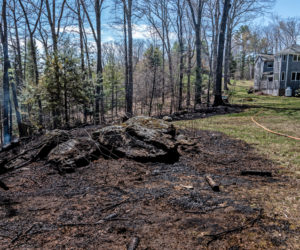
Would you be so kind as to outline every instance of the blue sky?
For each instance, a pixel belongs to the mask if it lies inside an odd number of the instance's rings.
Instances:
[[[259,24],[263,20],[264,24],[267,24],[271,19],[272,14],[278,15],[283,18],[294,17],[300,17],[300,0],[277,0],[275,6],[270,12],[270,14],[267,14],[263,17],[259,17],[253,22]],[[114,18],[114,14],[113,16],[109,7],[103,13],[103,30],[102,37],[104,43],[108,41],[117,39],[122,37],[122,28],[119,32],[113,29],[109,26]],[[133,32],[133,38],[138,39],[149,37],[149,34],[147,29],[147,25],[143,24],[142,25],[138,25],[134,27]],[[106,0],[107,5],[110,6],[113,0]]]
[[[274,13],[286,18],[287,17],[291,17],[300,16],[300,0],[277,0],[277,2],[274,9]]]

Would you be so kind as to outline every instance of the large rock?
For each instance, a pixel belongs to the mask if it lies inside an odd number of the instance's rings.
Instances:
[[[117,158],[120,157],[127,157],[127,158],[143,162],[151,161],[156,162],[156,161],[163,162],[174,162],[178,160],[179,156],[178,149],[177,151],[178,144],[176,140],[176,128],[172,125],[162,120],[141,116],[132,118],[120,125],[117,125],[106,127],[93,134],[97,136],[101,151],[104,156]]]
[[[71,139],[61,144],[56,147],[50,152],[48,157],[48,161],[56,166],[60,171],[65,172],[73,172],[76,168],[88,165],[91,161],[97,159],[100,155],[100,151],[98,146],[96,142],[89,138],[80,138],[76,139]]]
[[[57,130],[59,129],[51,131],[50,131],[45,134],[42,139],[42,142],[43,144],[36,156],[36,158],[41,159],[43,159],[47,157],[51,150],[61,143],[65,142],[70,139],[70,136],[68,132],[63,130]]]

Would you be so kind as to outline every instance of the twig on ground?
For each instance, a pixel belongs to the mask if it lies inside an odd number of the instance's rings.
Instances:
[[[25,235],[30,232],[35,225],[34,223],[32,226],[28,228],[25,232],[19,232],[17,235],[14,239],[12,239],[11,243],[13,243],[17,241],[21,236]]]
[[[262,218],[263,213],[263,209],[260,209],[259,215],[254,219],[250,221],[244,225],[221,232],[216,234],[206,235],[204,236],[211,237],[213,238],[206,244],[208,245],[214,241],[219,239],[227,235],[232,233],[241,231],[251,227],[258,221]]]
[[[126,199],[118,203],[113,204],[104,208],[100,210],[101,212],[112,209],[120,205],[129,201],[129,198]]]

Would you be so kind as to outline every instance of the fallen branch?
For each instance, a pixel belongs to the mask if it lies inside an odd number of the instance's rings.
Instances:
[[[112,213],[114,214],[111,214],[102,219],[97,222],[93,223],[76,223],[60,224],[56,226],[61,227],[69,227],[86,226],[94,226],[99,225],[105,222],[106,221],[116,220],[114,219],[119,216],[118,215],[117,213]]]
[[[224,209],[230,206],[216,206],[216,207],[209,209],[204,209],[201,211],[190,211],[186,210],[184,211],[185,213],[194,214],[207,214],[208,212],[212,212],[218,209]]]
[[[13,171],[24,167],[33,162],[33,159],[31,159],[27,161],[20,164],[20,165],[10,168],[2,168],[2,170],[0,174],[3,174],[8,173]]]
[[[216,184],[216,183],[210,176],[206,176],[206,180],[212,189],[213,191],[218,192],[220,191],[219,185]]]
[[[118,203],[113,204],[113,205],[108,206],[100,210],[101,212],[112,209],[120,205],[129,201],[129,198],[126,199]]]
[[[138,246],[140,241],[139,237],[135,236],[136,237],[133,237],[127,248],[127,250],[136,250]]]
[[[19,232],[17,235],[11,242],[12,243],[16,242],[21,236],[25,235],[31,231],[32,229],[36,224],[33,224],[32,226],[28,228],[25,232]]]
[[[14,170],[21,168],[25,165],[29,164],[30,162],[34,161],[35,156],[31,159],[27,161],[25,162],[27,163],[23,163],[18,166],[11,168],[4,167],[13,161],[27,154],[28,152],[36,150],[40,148],[43,144],[44,143],[42,143],[37,146],[29,149],[9,159],[4,159],[0,164],[0,174],[2,174],[13,171]]]
[[[245,171],[241,171],[241,175],[245,176],[246,175],[250,175],[261,176],[272,177],[272,172],[266,171],[261,171],[251,170],[247,170]]]

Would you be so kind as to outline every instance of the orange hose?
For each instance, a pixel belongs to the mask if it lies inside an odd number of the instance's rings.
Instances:
[[[254,118],[255,117],[251,117],[252,121],[258,126],[271,133],[277,135],[285,137],[296,140],[300,140],[300,138],[295,137],[284,134],[277,132],[273,131],[258,123]]]

